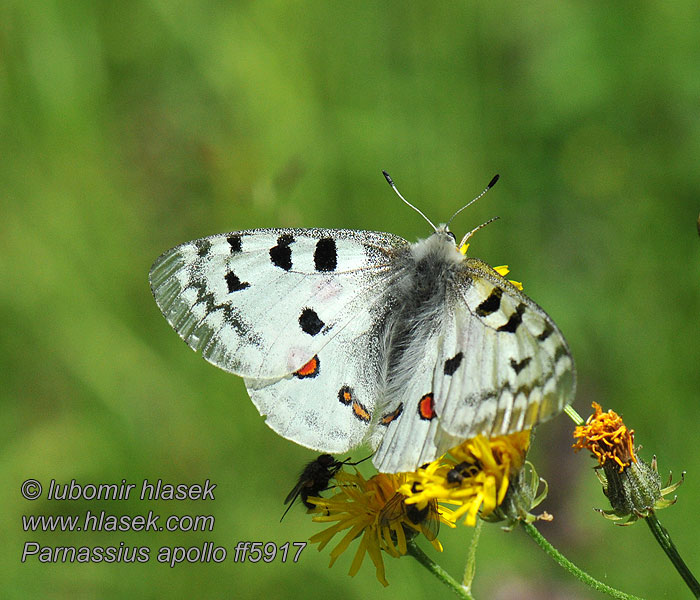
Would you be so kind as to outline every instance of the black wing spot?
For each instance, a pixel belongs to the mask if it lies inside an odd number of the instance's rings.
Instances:
[[[569,354],[567,350],[563,345],[559,345],[555,350],[554,355],[554,361],[555,363],[559,361],[562,357],[566,357],[570,355]]]
[[[243,282],[231,271],[225,275],[225,279],[227,283],[229,293],[242,290],[251,286],[248,282]]]
[[[197,253],[200,258],[206,257],[211,248],[211,242],[207,239],[202,239],[195,242],[197,249]]]
[[[494,287],[487,299],[482,302],[476,309],[476,313],[478,316],[485,317],[495,312],[499,309],[502,295],[502,291],[500,288]]]
[[[543,331],[537,336],[537,340],[541,342],[545,341],[554,331],[554,329],[552,325],[547,321],[545,321],[545,326]]]
[[[302,312],[299,318],[299,323],[302,330],[309,335],[314,336],[318,334],[324,326],[325,324],[318,316],[314,310],[306,307]]]
[[[522,322],[522,315],[526,309],[525,305],[521,303],[516,307],[516,311],[512,314],[507,322],[503,325],[498,328],[497,331],[504,332],[515,333]]]
[[[289,234],[282,234],[277,241],[277,245],[270,249],[269,253],[271,260],[274,265],[287,271],[291,270],[292,267],[291,252],[290,244],[294,242],[295,240],[293,236]]]
[[[240,235],[233,235],[226,238],[231,248],[231,253],[237,253],[242,251],[242,244]]]
[[[517,375],[532,361],[532,357],[527,357],[518,362],[512,358],[510,360],[510,365]]]
[[[318,271],[322,271],[326,272],[335,270],[337,266],[337,251],[335,241],[331,238],[322,238],[317,241],[314,256],[315,269]]]
[[[444,368],[444,373],[447,375],[452,376],[456,371],[459,367],[462,361],[463,357],[463,353],[459,352],[452,358],[445,361]]]

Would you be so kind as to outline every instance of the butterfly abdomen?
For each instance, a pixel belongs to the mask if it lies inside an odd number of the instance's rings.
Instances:
[[[463,257],[459,254],[451,237],[439,232],[426,239],[413,244],[406,255],[404,269],[405,274],[397,288],[396,307],[388,324],[387,341],[386,397],[389,402],[404,390],[415,373],[418,357],[425,355],[429,344],[433,343],[436,332],[440,331],[450,310],[447,291],[455,276],[456,270]],[[432,390],[423,390],[426,394]]]

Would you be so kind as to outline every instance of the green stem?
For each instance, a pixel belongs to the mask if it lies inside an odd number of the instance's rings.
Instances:
[[[587,585],[598,591],[606,593],[614,598],[622,600],[641,600],[639,597],[624,593],[601,582],[593,578],[571,562],[552,546],[532,524],[521,521],[520,523],[525,530],[544,551],[558,564]]]
[[[567,405],[564,409],[565,414],[567,414],[577,426],[584,424],[585,421],[571,405]]]
[[[700,585],[687,566],[681,557],[671,539],[667,531],[658,520],[654,512],[651,512],[649,516],[645,519],[655,538],[669,558],[674,566],[690,589],[696,598],[700,598]]]
[[[466,600],[474,600],[469,591],[450,575],[439,565],[433,561],[430,557],[426,555],[414,541],[409,541],[407,544],[408,553],[412,556],[441,581],[460,597]]]
[[[466,590],[470,592],[476,569],[476,552],[483,523],[483,519],[477,519],[469,548],[462,584]]]

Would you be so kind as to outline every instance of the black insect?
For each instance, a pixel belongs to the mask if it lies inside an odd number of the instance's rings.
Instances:
[[[387,502],[380,512],[379,517],[379,521],[382,526],[389,526],[391,522],[400,518],[404,515],[415,525],[416,525],[429,541],[436,539],[439,532],[440,522],[437,500],[435,499],[430,500],[424,508],[420,509],[414,504],[404,504],[406,496],[397,492]],[[412,537],[417,533],[404,525],[404,531]]]
[[[448,483],[454,483],[461,484],[465,478],[475,475],[478,471],[480,467],[480,464],[471,464],[464,461],[454,466],[455,467],[448,472],[446,477]]]
[[[349,458],[343,461],[339,461],[329,454],[321,454],[315,459],[307,464],[302,471],[295,486],[286,497],[284,503],[289,505],[282,516],[281,521],[299,496],[307,508],[314,508],[315,505],[307,501],[309,496],[319,496],[321,492],[328,489],[331,480],[344,465],[356,465],[362,462],[368,458],[355,462],[350,462]]]

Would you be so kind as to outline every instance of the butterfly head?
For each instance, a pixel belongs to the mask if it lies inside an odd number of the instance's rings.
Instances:
[[[456,242],[457,239],[454,233],[450,231],[446,224],[442,224],[435,228],[435,232],[426,239],[420,240],[412,245],[414,258],[419,261],[425,258],[437,259],[440,263],[455,264],[462,262],[464,256]]]
[[[500,217],[493,217],[470,231],[457,244],[457,239],[454,233],[449,228],[449,224],[441,224],[436,228],[435,232],[431,238],[437,238],[440,242],[441,245],[448,246],[457,250],[460,258],[465,255],[469,246],[468,241],[473,234]]]
[[[430,237],[434,237],[446,246],[453,247],[459,249],[456,236],[449,228],[448,224],[443,223],[436,227],[434,234]]]
[[[438,228],[438,230],[444,230],[444,232],[448,237],[452,239],[453,243],[457,244],[456,243],[456,237],[454,233],[450,231],[447,225],[445,224],[441,224]]]
[[[398,190],[389,174],[385,171],[381,171],[394,191],[401,199],[405,203],[421,215],[431,226],[435,231],[434,236],[438,236],[438,239],[451,240],[461,255],[464,255],[468,246],[467,241],[475,232],[498,218],[497,216],[487,221],[466,234],[458,245],[456,243],[456,237],[449,229],[449,225],[458,214],[485,195],[496,183],[500,177],[497,173],[481,193],[465,205],[456,211],[449,220],[444,224],[440,224],[437,228],[424,214],[424,213],[407,201]]]

